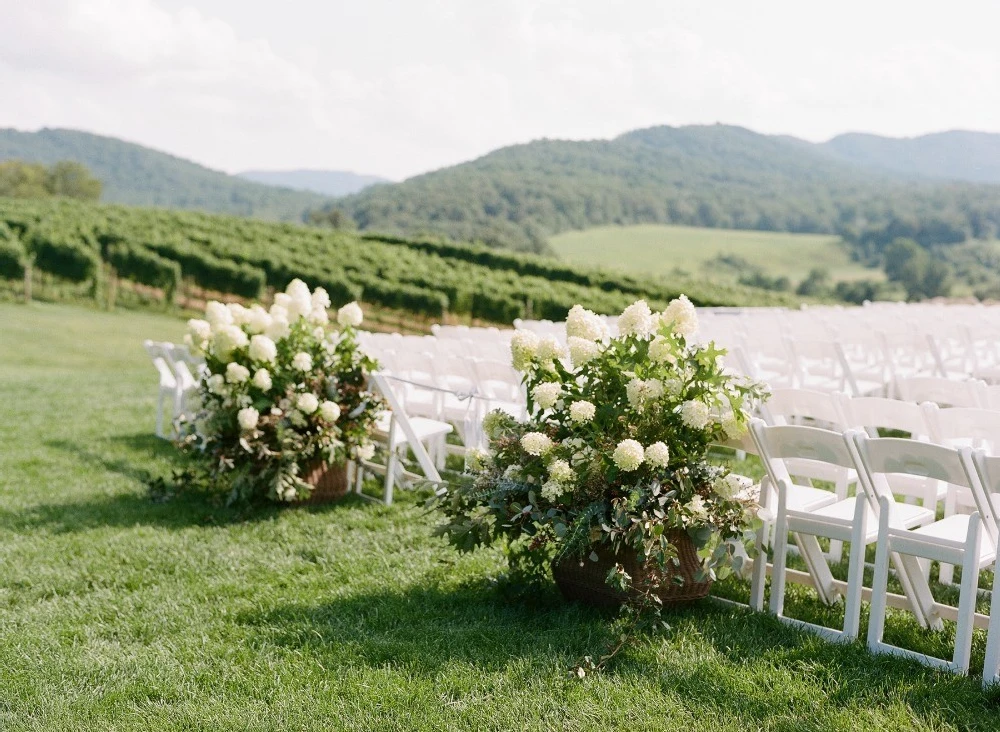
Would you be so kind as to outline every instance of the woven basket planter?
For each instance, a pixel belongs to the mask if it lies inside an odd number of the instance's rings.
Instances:
[[[301,479],[313,487],[310,498],[296,502],[303,505],[312,505],[328,503],[341,499],[348,493],[347,462],[329,465],[324,460],[317,460],[303,467]]]
[[[669,532],[670,541],[677,549],[677,564],[670,560],[662,571],[653,563],[641,565],[634,550],[625,550],[618,554],[611,553],[611,547],[601,547],[597,550],[598,561],[571,559],[563,560],[552,565],[554,579],[564,597],[568,600],[573,600],[596,607],[618,607],[627,599],[624,593],[618,592],[606,583],[606,578],[616,563],[621,564],[630,576],[634,587],[641,587],[652,573],[660,574],[660,581],[657,593],[664,606],[679,605],[701,599],[708,595],[712,584],[712,580],[696,581],[695,577],[702,566],[695,545],[686,532],[677,530]]]

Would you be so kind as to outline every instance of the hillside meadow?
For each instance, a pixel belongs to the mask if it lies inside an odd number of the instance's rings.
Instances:
[[[644,224],[631,226],[605,226],[561,233],[549,239],[552,249],[565,261],[582,266],[611,267],[629,272],[657,276],[666,276],[679,269],[692,274],[716,276],[735,280],[739,273],[733,269],[719,266],[716,261],[719,256],[738,256],[772,277],[787,276],[794,284],[805,279],[813,268],[826,268],[834,281],[866,279],[884,280],[883,270],[867,268],[851,259],[849,252],[835,235],[722,229],[684,226]]]
[[[184,328],[180,318],[145,313],[96,311],[61,305],[0,303],[0,567],[0,730],[511,730],[705,729],[728,730],[995,729],[996,696],[981,693],[978,679],[941,674],[911,662],[870,656],[861,644],[838,646],[789,628],[767,616],[712,602],[666,613],[670,631],[629,647],[607,671],[579,680],[565,673],[585,653],[600,652],[615,636],[605,614],[563,601],[550,584],[527,599],[510,595],[497,580],[504,564],[499,550],[457,555],[432,533],[437,519],[423,508],[424,494],[401,492],[391,508],[352,497],[336,505],[237,512],[194,498],[153,501],[145,485],[184,463],[170,443],[152,437],[157,379],[140,344],[143,338],[178,339]],[[906,615],[893,614],[888,632],[936,653],[945,639],[916,630]],[[799,588],[791,588],[787,608],[801,616],[831,622],[837,611],[818,608]],[[745,600],[743,585],[730,583],[716,591]],[[974,653],[981,662],[983,638],[977,633]]]

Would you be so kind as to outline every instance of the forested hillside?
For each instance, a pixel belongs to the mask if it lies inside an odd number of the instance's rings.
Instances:
[[[838,136],[818,147],[838,158],[881,170],[927,178],[1000,184],[1000,134],[966,131],[950,131],[911,138],[890,138],[867,134],[852,133]]]
[[[237,173],[238,177],[262,184],[312,192],[335,197],[349,195],[375,184],[389,181],[378,176],[359,174],[347,171],[323,170],[253,170]]]
[[[321,206],[328,199],[321,195],[259,184],[204,167],[171,155],[117,139],[72,130],[44,129],[37,132],[22,132],[10,129],[0,129],[0,161],[16,159],[49,165],[62,161],[82,162],[103,184],[103,200],[109,202],[208,211],[271,219],[301,221],[305,210]]]
[[[577,302],[602,313],[616,313],[640,296],[659,308],[682,292],[702,305],[789,304],[797,301],[790,295],[698,278],[653,279],[576,267],[539,257],[434,241],[397,239],[207,214],[81,203],[64,199],[40,201],[0,198],[0,279],[20,279],[29,261],[35,269],[72,282],[89,283],[91,291],[99,294],[109,273],[162,290],[168,302],[179,288],[188,287],[256,299],[266,287],[283,288],[295,277],[326,288],[336,303],[355,299],[431,318],[455,314],[508,325],[516,317],[561,318]]]
[[[473,161],[412,178],[401,183],[374,187],[332,204],[351,216],[362,229],[390,232],[443,234],[459,240],[478,240],[490,245],[545,252],[549,236],[562,231],[611,224],[664,223],[743,229],[860,235],[866,228],[884,226],[895,220],[912,221],[929,229],[951,227],[975,238],[990,238],[1000,226],[1000,186],[908,180],[840,159],[801,140],[764,136],[742,128],[716,125],[675,128],[659,127],[627,133],[615,139],[580,142],[545,140],[504,148]]]

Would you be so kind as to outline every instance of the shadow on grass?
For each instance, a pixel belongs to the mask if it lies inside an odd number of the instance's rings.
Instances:
[[[249,507],[227,507],[222,497],[196,492],[176,494],[163,499],[154,499],[148,488],[151,481],[157,476],[136,459],[114,457],[67,440],[49,440],[45,445],[69,453],[84,467],[120,475],[141,486],[139,491],[95,495],[85,500],[44,503],[17,510],[0,508],[0,528],[15,531],[42,529],[56,533],[72,533],[103,527],[126,527],[145,525],[174,529],[182,529],[190,526],[223,525],[270,520],[285,510],[320,512],[334,510],[339,506],[357,505],[364,500],[352,494],[332,504],[292,508],[268,504]],[[175,469],[182,469],[188,460],[170,443],[150,434],[115,436],[110,441],[127,447],[135,453],[148,455],[151,460],[167,458]]]
[[[871,656],[861,641],[841,646],[787,627],[771,616],[706,602],[663,613],[672,628],[664,639],[643,639],[602,672],[624,685],[655,684],[667,695],[688,698],[737,718],[754,718],[767,726],[783,714],[786,719],[815,719],[853,709],[885,709],[902,703],[913,717],[929,727],[952,726],[963,729],[996,729],[1000,695],[981,693],[979,679],[958,677],[898,658]],[[263,641],[317,657],[323,663],[383,669],[391,667],[429,677],[466,664],[473,672],[522,676],[526,683],[560,674],[586,654],[600,654],[612,638],[610,614],[563,601],[554,588],[536,594],[531,605],[505,599],[496,588],[480,581],[455,587],[428,586],[379,591],[335,599],[319,605],[293,605],[240,619],[247,625],[260,628]]]

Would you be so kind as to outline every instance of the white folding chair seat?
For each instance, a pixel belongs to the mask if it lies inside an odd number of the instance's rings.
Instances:
[[[993,562],[996,554],[996,526],[968,448],[957,450],[943,446],[896,438],[872,438],[856,433],[855,451],[863,481],[870,486],[888,483],[893,475],[904,474],[929,475],[950,484],[971,490],[985,514],[958,515],[914,529],[893,525],[893,512],[899,508],[884,491],[879,495],[880,515],[867,646],[875,653],[889,653],[916,659],[928,665],[967,674],[971,653],[972,630],[976,621],[975,609],[979,571]],[[920,607],[930,627],[941,628],[943,617],[957,621],[954,652],[951,660],[935,658],[884,642],[889,556],[897,553],[901,559],[896,568],[910,586],[908,592]],[[939,561],[962,565],[963,575],[958,609],[933,600],[921,562]],[[993,524],[993,532],[984,532],[982,517]]]

